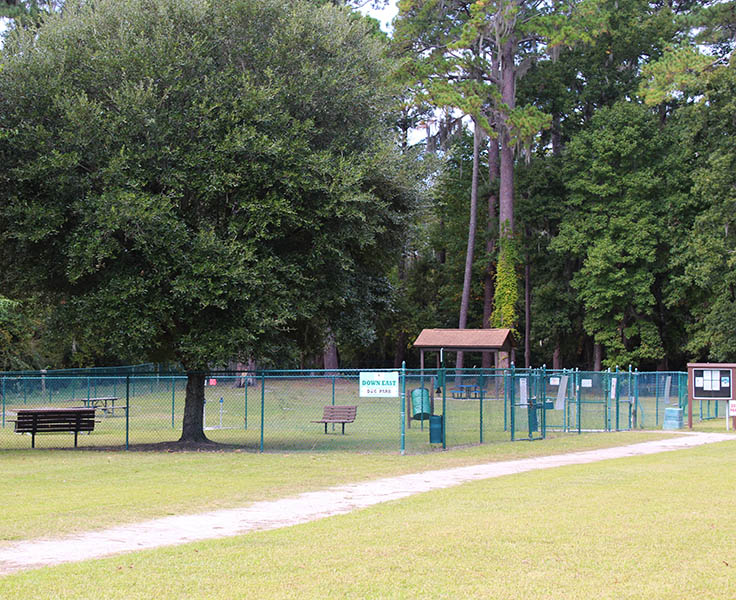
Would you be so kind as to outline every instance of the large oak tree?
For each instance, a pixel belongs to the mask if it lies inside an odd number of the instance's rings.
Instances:
[[[363,289],[376,290],[409,208],[409,181],[390,134],[391,89],[385,83],[393,68],[374,29],[343,7],[271,0],[198,1],[168,0],[104,0],[66,4],[63,14],[50,15],[36,31],[15,30],[6,41],[0,65],[0,268],[3,288],[11,298],[34,290],[54,301],[79,340],[94,340],[122,358],[177,359],[189,372],[182,441],[205,441],[202,425],[203,373],[211,365],[276,347],[282,334],[301,320],[361,313]]]

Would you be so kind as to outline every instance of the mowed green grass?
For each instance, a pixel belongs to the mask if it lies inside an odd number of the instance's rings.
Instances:
[[[733,474],[736,441],[688,450],[533,472],[467,484],[296,527],[32,571],[0,578],[0,597],[78,599],[394,598],[595,599],[727,599],[736,597],[736,512],[734,508]]]
[[[193,513],[220,508],[239,506],[255,501],[278,498],[335,485],[424,470],[635,443],[664,436],[641,433],[622,433],[606,435],[563,436],[534,443],[523,442],[479,446],[428,455],[403,456],[336,452],[326,453],[168,452],[13,450],[0,452],[0,544],[23,539],[54,536],[174,514]]]

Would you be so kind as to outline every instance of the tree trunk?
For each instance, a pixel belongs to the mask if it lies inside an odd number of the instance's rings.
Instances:
[[[197,443],[209,441],[204,432],[203,415],[205,395],[204,391],[205,375],[200,372],[187,372],[187,379],[185,403],[182,430],[182,434],[179,440],[181,442],[193,442]]]
[[[337,371],[339,367],[338,355],[335,336],[332,330],[328,326],[323,356],[323,361],[324,369],[330,371],[330,370]]]
[[[467,245],[464,277],[459,320],[459,329],[467,328],[467,319],[469,307],[472,278],[472,271],[477,221],[477,206],[479,171],[479,162],[481,131],[479,124],[474,119],[473,148],[473,158],[471,192],[469,227]],[[456,369],[463,369],[463,352],[458,351],[457,356]]]
[[[602,357],[603,351],[602,347],[600,343],[594,343],[593,370],[596,371],[600,371],[602,368]]]
[[[553,366],[552,364],[554,370],[558,370],[562,369],[562,363],[561,359],[562,357],[561,351],[561,347],[558,340],[554,349],[553,356]]]
[[[487,265],[484,280],[483,328],[489,328],[493,306],[494,286],[494,257],[497,232],[495,230],[497,196],[494,185],[498,177],[498,140],[492,137],[489,141],[489,156],[488,160],[489,182],[491,189],[488,199],[488,214],[486,252],[487,258]],[[492,352],[483,352],[482,357],[482,368],[489,369],[492,365]]]
[[[514,182],[514,150],[511,144],[509,128],[506,124],[507,116],[502,110],[499,116],[500,124],[499,132],[500,146],[500,178],[499,201],[499,236],[509,238],[513,236],[514,222],[514,208],[513,204]],[[514,49],[516,42],[512,34],[505,42],[502,49],[501,80],[501,91],[502,101],[511,111],[515,106],[515,78]]]

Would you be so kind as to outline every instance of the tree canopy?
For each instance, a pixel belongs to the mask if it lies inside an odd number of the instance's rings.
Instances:
[[[6,42],[0,65],[0,190],[0,237],[3,287],[11,298],[33,290],[51,298],[79,339],[96,340],[120,357],[175,359],[192,372],[256,351],[264,355],[301,319],[361,312],[369,308],[362,291],[376,292],[412,201],[412,181],[392,141],[392,91],[386,80],[394,69],[373,29],[343,8],[273,0],[197,1],[105,0],[93,3],[67,3],[62,14],[49,16],[37,31],[15,30]]]

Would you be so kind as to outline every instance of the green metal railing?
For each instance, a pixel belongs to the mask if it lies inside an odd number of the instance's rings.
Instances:
[[[212,372],[206,378],[203,418],[206,436],[215,441],[258,451],[348,451],[418,453],[443,448],[521,440],[542,440],[550,434],[616,431],[660,427],[666,406],[687,407],[687,380],[686,373],[622,371],[587,372],[578,370],[518,369],[513,366],[508,369],[398,369],[399,391],[396,398],[361,398],[358,370],[266,370],[254,372]],[[79,446],[125,446],[172,442],[180,438],[185,401],[186,377],[180,373],[70,374],[21,372],[0,374],[0,449],[27,447],[27,439],[12,432],[17,411],[37,407],[95,406],[99,422],[92,433],[81,437]],[[325,405],[357,405],[356,421],[346,425],[345,436],[337,426],[325,430],[311,421],[320,420]],[[70,447],[73,435],[38,436],[39,447]],[[718,406],[701,403],[701,419],[718,415]]]

